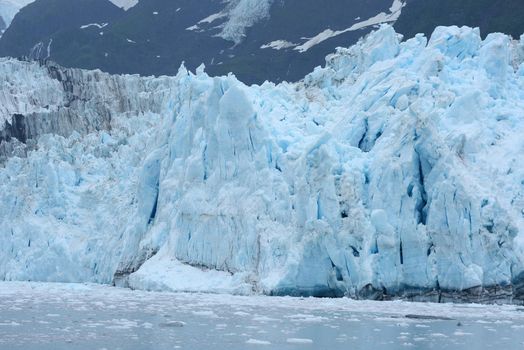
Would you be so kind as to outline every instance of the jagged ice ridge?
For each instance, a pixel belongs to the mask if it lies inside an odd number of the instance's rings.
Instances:
[[[429,41],[420,35],[403,43],[391,26],[384,25],[351,48],[340,48],[302,82],[245,86],[233,76],[210,78],[201,67],[194,75],[182,67],[176,77],[111,76],[97,71],[65,69],[49,64],[1,60],[0,71],[6,82],[0,89],[3,163],[0,171],[0,280],[22,280],[113,283],[142,289],[159,290],[359,297],[381,299],[396,297],[431,300],[523,301],[524,297],[524,166],[519,159],[524,147],[524,36],[519,42],[501,34],[492,34],[482,41],[477,28],[439,27]]]

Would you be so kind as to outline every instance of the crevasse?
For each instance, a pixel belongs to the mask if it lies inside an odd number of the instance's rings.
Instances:
[[[522,301],[524,297],[523,235],[524,223],[524,167],[519,156],[524,148],[524,53],[524,42],[496,33],[482,40],[476,28],[439,27],[429,40],[421,35],[402,42],[391,26],[384,25],[352,47],[339,49],[301,82],[245,86],[233,76],[211,78],[200,68],[194,75],[182,67],[175,78],[145,78],[72,70],[70,94],[50,87],[65,84],[36,63],[2,61],[0,67],[27,84],[37,78],[44,83],[32,86],[35,99],[26,101],[22,91],[14,103],[4,84],[0,97],[10,101],[3,117],[8,127],[13,114],[20,114],[39,125],[40,115],[52,121],[64,108],[84,128],[75,129],[76,121],[54,133],[52,127],[29,135],[35,142],[24,157],[9,156],[0,169],[0,278],[8,280],[83,281],[119,284],[139,289],[354,297],[384,299],[397,297],[439,301]],[[74,99],[78,90],[89,92],[83,100]]]

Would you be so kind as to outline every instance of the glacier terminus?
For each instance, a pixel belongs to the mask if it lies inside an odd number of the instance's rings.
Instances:
[[[64,68],[47,61],[0,60],[0,281],[87,282],[111,284],[145,290],[307,296],[443,301],[524,302],[524,71],[524,36],[517,40],[502,34],[490,34],[483,40],[478,29],[463,27],[438,27],[429,39],[421,35],[404,39],[389,25],[383,25],[350,48],[340,48],[300,82],[246,86],[233,76],[209,77],[202,65],[194,74],[182,66],[175,77],[143,77]]]

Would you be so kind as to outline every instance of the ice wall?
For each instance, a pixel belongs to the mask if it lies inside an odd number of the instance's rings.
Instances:
[[[119,261],[122,230],[135,207],[132,193],[136,192],[135,179],[144,156],[143,148],[149,137],[141,135],[141,129],[148,135],[159,112],[165,109],[172,97],[175,78],[141,78],[137,76],[112,76],[101,72],[62,68],[49,62],[26,62],[2,58],[0,62],[0,77],[3,83],[0,89],[0,203],[0,278],[9,280],[80,281],[112,282]]]
[[[98,130],[106,130],[111,128],[111,120],[116,116],[141,114],[148,112],[158,113],[165,108],[170,98],[173,78],[167,77],[152,79],[129,75],[123,76],[113,76],[97,71],[87,71],[76,69],[64,69],[51,62],[25,62],[0,57],[0,80],[3,84],[0,90],[0,141],[20,141],[18,142],[5,142],[0,145],[0,161],[12,155],[23,155],[29,150],[35,147],[35,142],[40,135],[51,133],[67,137],[75,131],[81,134],[86,134]]]
[[[524,168],[518,157],[523,149],[524,73],[521,44],[501,34],[492,34],[482,41],[477,29],[451,27],[437,29],[429,41],[421,35],[403,42],[390,26],[383,26],[356,45],[329,56],[326,63],[297,84],[244,86],[232,76],[210,78],[200,68],[195,75],[182,68],[175,78],[105,77],[85,101],[113,94],[97,104],[114,111],[108,127],[60,136],[39,136],[38,147],[24,158],[10,158],[0,170],[0,276],[5,279],[113,282],[142,289],[358,297],[382,299],[396,297],[430,300],[505,301],[524,298],[523,250]],[[151,101],[152,96],[160,96],[137,113],[134,107],[115,110],[124,100]],[[29,74],[40,75],[42,68],[35,66]],[[122,85],[106,87],[114,81],[122,81]]]

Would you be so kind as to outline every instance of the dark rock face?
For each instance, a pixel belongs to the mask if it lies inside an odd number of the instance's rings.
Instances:
[[[283,40],[298,44],[328,29],[344,30],[358,22],[372,17],[382,12],[388,13],[393,0],[340,0],[330,1],[330,6],[315,0],[285,0],[273,1],[269,15],[247,28],[244,40],[238,44],[218,36],[228,17],[222,17],[210,23],[198,23],[210,15],[227,11],[227,5],[222,0],[155,0],[141,1],[134,7],[125,12],[116,8],[107,0],[37,0],[18,14],[0,42],[0,56],[43,58],[49,58],[64,66],[91,69],[98,68],[110,73],[137,73],[143,75],[174,75],[183,61],[192,70],[204,63],[211,75],[223,75],[233,72],[245,83],[260,83],[266,80],[275,81],[297,81],[317,66],[324,64],[326,55],[333,52],[337,46],[351,46],[362,36],[371,31],[372,27],[348,32],[325,41],[302,53],[291,47],[278,50],[261,47],[274,41]],[[197,24],[198,29],[187,30]]]
[[[142,1],[127,11],[121,10],[107,0],[37,0],[19,13],[0,41],[0,56],[43,58],[49,58],[65,66],[91,69],[98,68],[110,73],[137,73],[143,75],[174,75],[183,60],[192,71],[202,63],[206,64],[208,72],[213,75],[223,75],[233,71],[245,83],[260,83],[266,80],[277,82],[300,80],[315,67],[324,63],[325,57],[339,46],[348,47],[374,28],[369,27],[347,32],[324,41],[305,52],[299,52],[292,46],[278,50],[261,47],[277,40],[284,40],[292,44],[300,44],[326,30],[342,31],[357,23],[373,17],[380,13],[389,13],[393,0],[331,0],[329,6],[315,0],[273,0],[268,16],[260,19],[246,29],[244,41],[233,42],[220,37],[222,27],[229,20],[225,15],[208,23],[201,21],[213,14],[228,12],[228,5],[220,0],[154,0]],[[469,0],[461,1],[405,0],[406,6],[395,25],[398,32],[410,37],[420,32],[429,36],[437,25],[458,25],[479,26],[484,35],[490,32],[503,32],[517,37],[524,32],[524,3],[519,0]]]
[[[50,51],[60,48],[55,46],[65,42],[65,40],[52,42],[54,38],[68,38],[67,43],[71,52],[82,56],[84,50],[80,26],[84,24],[97,23],[106,23],[115,19],[122,15],[124,11],[120,9],[107,0],[77,0],[73,1],[55,0],[38,0],[25,7],[15,17],[11,24],[2,37],[2,44],[0,50],[2,56],[10,56],[14,57],[29,56],[34,59],[42,59],[49,58]]]
[[[459,1],[447,0],[436,1],[430,0],[408,0],[407,5],[404,9],[401,16],[395,25],[395,29],[409,38],[418,33],[423,33],[428,37],[437,26],[444,26],[455,25],[462,26],[479,27],[484,38],[488,33],[499,32],[511,35],[515,38],[517,38],[524,33],[524,17],[520,15],[524,10],[524,2],[517,0],[463,0]]]

